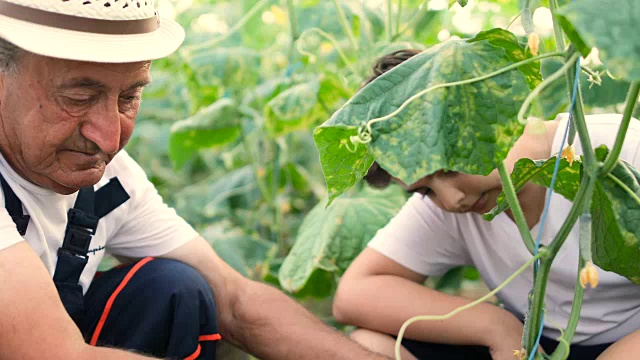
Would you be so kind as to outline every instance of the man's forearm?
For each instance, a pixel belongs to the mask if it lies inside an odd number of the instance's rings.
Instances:
[[[228,333],[232,336],[230,340],[262,359],[312,359],[317,360],[328,359],[389,359],[381,355],[372,353],[349,339],[336,330],[324,324],[301,306],[277,290],[261,283],[253,282],[247,288],[246,292],[239,297],[237,303],[233,306],[236,317],[228,319],[234,324],[221,323],[221,327],[234,329]]]
[[[318,320],[310,313],[282,293],[269,286],[246,279],[221,260],[203,238],[199,237],[163,257],[179,260],[193,267],[201,273],[212,288],[216,303],[219,329],[223,339],[232,343],[263,359],[276,359],[280,360],[293,359],[328,359],[387,359],[368,351]]]

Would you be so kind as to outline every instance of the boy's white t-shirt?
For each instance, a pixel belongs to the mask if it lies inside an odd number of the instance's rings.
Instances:
[[[473,213],[460,214],[443,211],[429,199],[420,195],[413,195],[401,210],[371,241],[368,246],[404,266],[418,273],[429,276],[438,276],[455,266],[466,265],[475,266],[490,289],[494,289],[532,257],[525,246],[515,223],[503,212],[491,222],[483,220],[481,215]],[[635,285],[622,276],[598,268],[599,283],[596,289],[586,288],[580,319],[574,339],[574,344],[591,345],[613,342],[640,328],[640,285]],[[547,285],[545,302],[547,319],[543,334],[554,339],[561,335],[554,323],[565,328],[570,314],[578,269],[579,249],[578,224],[576,224],[554,261]],[[533,271],[529,268],[496,295],[505,307],[521,319],[528,308],[527,296],[533,285]],[[614,143],[622,115],[587,115],[588,128],[594,148],[604,144],[611,148]],[[560,195],[553,195],[542,238],[542,244],[548,244],[560,228],[568,214],[572,203]],[[620,157],[640,169],[640,121],[632,119]],[[552,154],[559,152],[567,118],[565,113],[557,117],[561,120],[553,141]],[[577,155],[583,154],[577,137],[574,145]],[[539,230],[539,224],[531,228],[535,239]]]
[[[99,183],[94,186],[96,190],[108,183],[111,178],[117,177],[128,194],[130,199],[102,218],[92,239],[89,250],[89,260],[81,276],[80,283],[86,292],[106,251],[111,254],[134,258],[164,255],[198,236],[197,232],[172,209],[165,204],[153,185],[140,167],[125,151],[120,151],[106,167],[105,173]],[[5,208],[4,194],[0,191],[0,251],[8,247],[25,240],[42,260],[52,276],[57,262],[57,251],[62,246],[67,220],[67,212],[74,206],[77,196],[77,192],[71,195],[62,195],[36,185],[25,180],[12,169],[4,158],[0,155],[0,172],[22,203],[24,214],[30,215],[30,221],[24,238],[19,234],[13,221]]]

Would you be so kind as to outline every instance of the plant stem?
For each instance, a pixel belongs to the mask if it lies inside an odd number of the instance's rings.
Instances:
[[[585,264],[585,259],[591,259],[590,246],[582,246],[583,241],[591,242],[591,232],[590,228],[592,225],[590,214],[590,205],[591,201],[585,201],[583,205],[583,218],[581,218],[580,240],[581,244],[579,251],[579,262],[573,299],[571,313],[565,330],[561,337],[567,344],[571,344],[574,335],[579,321],[583,298],[585,289],[581,286],[580,277],[581,272]],[[558,349],[552,354],[551,359],[556,360],[565,360],[565,351]],[[584,231],[582,222],[587,215],[589,228]]]
[[[557,0],[549,0],[549,7],[552,14],[552,21],[554,30],[554,34],[556,46],[556,51],[563,51],[566,47],[560,25],[555,15],[557,12]]]
[[[508,24],[505,29],[506,30],[508,30],[513,24],[522,14],[522,10],[518,12]]]
[[[582,304],[585,289],[580,285],[580,273],[585,263],[582,252],[579,257],[579,262],[577,275],[573,301],[569,319],[565,330],[561,338],[569,344],[571,344],[574,335],[579,321]],[[557,350],[551,355],[551,360],[566,360],[562,358],[565,354],[563,351]]]
[[[408,320],[402,325],[397,338],[395,348],[395,358],[400,360],[400,351],[402,339],[407,328],[416,321],[435,321],[448,319],[461,312],[469,309],[489,299],[500,291],[525,270],[531,266],[531,264],[539,259],[544,258],[549,255],[547,251],[543,250],[528,261],[512,274],[502,283],[486,295],[466,305],[459,307],[448,313],[443,315],[432,315],[416,316]]]
[[[534,32],[531,9],[530,0],[525,0],[521,12],[521,22],[522,26],[525,31],[526,34],[528,35],[533,32]]]
[[[395,26],[396,26],[395,30],[395,34],[399,33],[400,29],[401,20],[403,7],[403,0],[398,0],[398,10],[396,16],[396,21]]]
[[[640,206],[640,197],[623,182],[618,178],[612,174],[608,173],[606,177],[614,182],[632,199]]]
[[[606,175],[614,168],[616,164],[621,151],[622,147],[634,109],[637,102],[640,91],[640,81],[633,81],[631,84],[627,97],[624,113],[616,139],[615,143],[611,151],[606,158],[601,169],[601,175]]]
[[[402,21],[402,0],[398,0],[398,11],[396,14],[396,34],[400,32],[400,24]]]
[[[579,85],[577,88],[577,95],[572,121],[577,130],[583,152],[585,168],[591,170],[596,166],[596,162],[595,153],[591,143],[587,128],[581,92]],[[571,95],[573,93],[574,83],[576,75],[576,71],[575,67],[577,64],[572,68],[566,71],[566,78],[567,86]]]
[[[386,26],[387,30],[387,38],[388,42],[391,42],[393,38],[393,19],[392,4],[392,0],[387,0],[387,22]]]
[[[571,343],[577,327],[579,321],[580,315],[583,299],[585,289],[580,285],[580,272],[584,266],[585,262],[580,256],[573,301],[570,316],[563,337],[567,343]]]
[[[567,69],[573,65],[578,60],[579,54],[575,52],[563,65],[560,69],[548,77],[531,92],[527,97],[523,103],[519,111],[518,115],[518,119],[520,123],[524,123],[526,121],[524,117],[525,114],[534,99],[538,97],[540,93],[552,83],[564,75],[565,75]]]
[[[527,248],[531,254],[535,254],[535,242],[532,236],[519,202],[518,198],[506,166],[503,161],[498,168],[505,196],[510,207],[519,231]]]
[[[590,169],[596,166],[595,154],[589,137],[584,113],[583,102],[579,86],[578,86],[575,106],[574,111],[573,121],[578,132],[583,152],[585,168]],[[549,0],[550,10],[551,10],[557,50],[564,50],[564,40],[562,31],[556,17],[557,11],[557,0]],[[573,93],[574,83],[575,80],[576,68],[566,70],[566,80],[570,97]],[[569,144],[573,143],[572,139],[570,139]]]
[[[543,261],[535,279],[535,284],[533,296],[533,300],[530,305],[529,314],[525,323],[527,336],[525,347],[528,352],[535,351],[534,347],[541,324],[546,287],[548,278],[553,260],[569,234],[583,210],[585,205],[585,201],[590,200],[594,189],[596,178],[594,169],[584,175],[573,205],[565,221],[554,239],[548,247],[549,257]]]
[[[293,0],[287,0],[288,15],[290,27],[292,42],[296,42],[300,35],[298,25],[297,17],[294,4],[293,5]]]
[[[339,0],[334,0],[334,4],[342,27],[346,34],[354,50],[358,50],[359,49],[357,41],[354,35],[352,30],[347,21],[346,17],[342,8],[338,1]]]
[[[391,41],[395,41],[396,40],[400,37],[409,29],[414,26],[417,21],[421,19],[424,14],[428,11],[428,6],[425,6],[426,2],[421,5],[421,6],[418,10],[418,12],[414,13],[408,22],[406,26],[392,37]]]
[[[211,47],[215,47],[227,39],[241,28],[250,20],[260,11],[265,7],[273,1],[271,0],[261,0],[252,7],[238,22],[223,35],[217,38],[207,41],[201,43],[196,45],[189,46],[190,49],[194,50]]]

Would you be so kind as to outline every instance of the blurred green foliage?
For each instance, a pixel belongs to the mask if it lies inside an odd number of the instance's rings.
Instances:
[[[145,93],[136,128],[127,150],[142,166],[167,202],[200,231],[225,260],[244,275],[275,284],[297,275],[294,271],[278,274],[297,237],[304,233],[307,238],[317,235],[314,227],[335,215],[336,209],[322,210],[327,198],[317,150],[313,140],[313,129],[326,120],[359,90],[376,58],[394,50],[406,48],[425,49],[452,38],[471,38],[481,30],[497,27],[505,28],[519,12],[521,0],[458,1],[466,6],[447,1],[393,0],[389,6],[388,0],[228,0],[160,0],[160,10],[163,15],[175,17],[186,29],[187,38],[181,49],[171,57],[155,62],[152,67],[153,84]],[[623,102],[627,84],[603,76],[603,85],[583,88],[591,112],[619,110],[619,103]],[[330,296],[334,288],[334,281],[351,259],[341,259],[341,267],[309,272],[302,288],[296,287],[297,295]],[[386,223],[393,214],[388,210],[384,216],[372,216],[364,226],[352,226],[344,232],[337,226],[331,234],[347,234],[358,240],[349,254],[352,259],[366,243],[364,238]],[[534,113],[547,119],[566,109],[566,87],[560,83],[553,90],[545,92],[543,100],[535,103]],[[373,205],[377,197],[361,186],[347,192],[347,199],[360,198],[361,202],[347,200],[331,206],[343,206],[342,213],[352,213],[370,197]],[[532,17],[543,40],[540,52],[553,51],[553,40],[544,16],[545,8],[539,8]],[[527,44],[520,21],[516,19],[509,29],[517,35],[521,44]],[[405,200],[404,195],[385,198],[387,209],[397,209]],[[324,262],[326,252],[305,253],[305,258]],[[543,63],[543,75],[557,67],[556,63]],[[445,279],[464,279],[462,269]]]

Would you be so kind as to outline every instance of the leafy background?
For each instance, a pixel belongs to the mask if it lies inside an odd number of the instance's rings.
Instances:
[[[224,260],[246,276],[281,287],[331,324],[330,300],[340,275],[379,227],[383,226],[407,198],[397,187],[381,193],[358,184],[326,209],[327,196],[317,150],[313,140],[313,129],[332,116],[359,88],[377,57],[394,50],[406,48],[425,49],[452,38],[471,38],[482,30],[498,27],[506,28],[522,6],[518,0],[470,0],[464,8],[452,0],[379,0],[159,0],[161,14],[178,20],[188,33],[184,46],[171,57],[155,62],[152,67],[153,85],[145,92],[135,131],[127,150],[141,165],[167,202],[200,231]],[[601,86],[591,84],[583,73],[583,90],[588,112],[620,111],[629,84],[604,76]],[[534,114],[548,120],[567,108],[566,85],[561,79],[534,103]],[[478,277],[472,268],[455,269],[440,279],[430,279],[430,285],[456,292]],[[541,52],[554,51],[549,12],[539,0],[533,17],[535,29],[542,37]],[[518,18],[509,28],[525,45],[524,31]],[[561,65],[551,60],[542,62],[542,75],[550,74]],[[598,70],[599,60],[592,54],[584,62]]]

